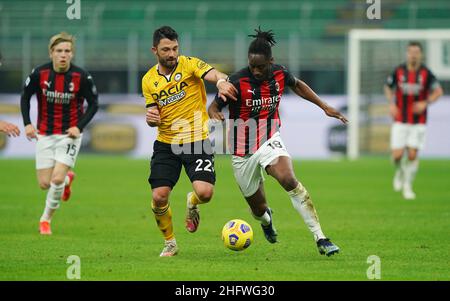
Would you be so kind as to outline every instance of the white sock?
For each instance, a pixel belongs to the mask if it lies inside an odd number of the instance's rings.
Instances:
[[[305,223],[313,235],[315,240],[318,241],[319,239],[326,238],[322,231],[316,211],[310,198],[309,194],[300,182],[294,190],[288,192],[294,207],[299,213],[302,217]]]
[[[406,162],[407,160],[402,159],[398,165],[396,165],[398,169],[400,169],[403,174],[404,176],[406,172],[406,166],[407,162]]]
[[[395,173],[396,175],[400,173],[404,173],[403,172],[404,161],[403,160],[397,161],[393,160],[393,161],[395,168]]]
[[[59,207],[59,205],[64,188],[65,184],[64,183],[59,185],[57,185],[53,183],[51,183],[47,194],[46,205],[43,213],[41,217],[40,221],[46,221],[51,222],[52,217],[54,213]]]
[[[70,179],[69,176],[66,175],[64,183],[64,186],[66,186],[70,183]]]
[[[418,159],[416,159],[412,161],[408,160],[404,165],[404,174],[405,184],[410,186],[411,187],[418,169],[419,162]]]
[[[256,220],[260,221],[263,226],[267,226],[269,225],[271,220],[270,216],[266,210],[263,215],[259,217],[253,214],[254,213],[250,210],[252,215]]]
[[[175,236],[174,238],[167,240],[165,240],[165,244],[176,244],[176,241]]]

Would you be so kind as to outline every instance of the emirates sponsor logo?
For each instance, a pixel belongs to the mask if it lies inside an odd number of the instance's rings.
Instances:
[[[46,89],[43,89],[43,95],[46,96],[47,100],[48,103],[61,104],[69,104],[72,99],[76,97],[74,93],[70,93],[54,91],[50,91]]]
[[[267,110],[271,111],[276,109],[277,105],[281,100],[281,95],[278,94],[271,97],[263,97],[259,99],[246,99],[245,102],[247,107],[251,107],[253,112],[254,111]]]
[[[422,85],[418,83],[409,83],[403,82],[405,83],[399,83],[399,87],[404,91],[404,93],[416,95],[419,95],[421,90],[422,90]]]

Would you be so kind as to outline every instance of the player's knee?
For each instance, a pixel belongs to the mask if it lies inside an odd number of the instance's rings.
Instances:
[[[392,158],[395,163],[399,163],[401,161],[402,157],[402,155],[394,155]]]
[[[51,182],[58,186],[64,183],[65,181],[65,177],[61,176],[54,176],[53,178],[52,176]]]
[[[163,207],[167,205],[169,196],[169,193],[163,190],[154,190],[152,193],[153,206],[156,207]]]
[[[413,161],[416,160],[417,156],[417,153],[409,153],[408,156],[409,161]]]
[[[200,199],[201,203],[205,203],[209,202],[212,198],[213,194],[213,188],[211,187],[206,187],[208,188],[204,188],[196,190],[195,192],[198,198]]]
[[[44,190],[48,190],[50,187],[50,182],[45,180],[39,180],[39,185],[40,189]]]
[[[283,187],[286,191],[291,191],[297,187],[298,186],[298,182],[296,178],[292,176],[287,176],[289,177],[282,178],[280,182]]]

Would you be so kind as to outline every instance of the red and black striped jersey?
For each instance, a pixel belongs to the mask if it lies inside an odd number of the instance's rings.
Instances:
[[[98,108],[98,95],[97,90],[91,75],[79,67],[72,64],[67,72],[61,73],[54,71],[51,61],[34,69],[25,81],[21,98],[21,108],[24,125],[31,124],[30,115],[30,100],[33,94],[36,94],[38,109],[37,128],[40,135],[64,134],[71,127],[77,126],[81,132],[95,114]],[[88,104],[86,112],[84,112],[84,99]]]
[[[229,108],[229,118],[231,121],[228,128],[230,149],[233,154],[238,156],[242,156],[255,153],[263,143],[269,139],[278,131],[281,126],[281,122],[279,112],[279,105],[283,94],[287,86],[291,87],[295,85],[295,78],[287,69],[280,65],[273,64],[271,67],[271,73],[267,81],[261,81],[255,78],[248,67],[245,68],[233,74],[229,77],[229,81],[235,86],[238,91],[237,101],[229,100],[225,102],[216,95],[215,100],[221,109],[227,105]]]
[[[406,64],[400,64],[388,78],[386,83],[391,89],[395,89],[395,94],[396,104],[400,112],[395,121],[410,124],[425,124],[427,119],[427,110],[420,114],[413,114],[413,105],[415,102],[426,101],[430,92],[441,85],[440,84],[434,75],[425,65],[421,65],[417,70],[408,70]]]

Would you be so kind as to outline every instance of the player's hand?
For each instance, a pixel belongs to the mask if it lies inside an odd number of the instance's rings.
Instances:
[[[4,121],[0,121],[0,132],[4,132],[5,133],[10,137],[16,137],[20,135],[20,131],[18,127],[15,125],[11,123]]]
[[[27,124],[29,125],[25,126],[25,133],[28,140],[31,141],[33,139],[39,140],[38,139],[37,132],[33,125],[31,124]]]
[[[392,103],[390,105],[390,113],[393,119],[396,120],[399,114],[399,110],[396,104]]]
[[[416,114],[422,114],[425,110],[427,107],[427,102],[425,101],[418,101],[420,102],[415,102],[413,105],[413,113]]]
[[[345,116],[340,113],[339,111],[332,107],[326,107],[324,110],[327,116],[335,118],[340,120],[342,123],[347,124],[348,122],[348,121]]]
[[[225,119],[225,118],[222,112],[218,111],[220,112],[210,112],[209,116],[210,118],[211,119],[217,121],[224,121]]]
[[[148,109],[146,115],[146,121],[148,125],[152,127],[157,126],[158,126],[161,124],[161,120],[159,111],[156,107],[152,107]]]
[[[225,103],[227,100],[227,98],[231,99],[235,101],[237,100],[238,91],[237,90],[234,86],[234,85],[229,82],[225,81],[222,81],[218,86],[218,95]]]
[[[80,137],[80,131],[78,127],[75,126],[70,128],[65,132],[68,134],[68,137],[75,139]]]

